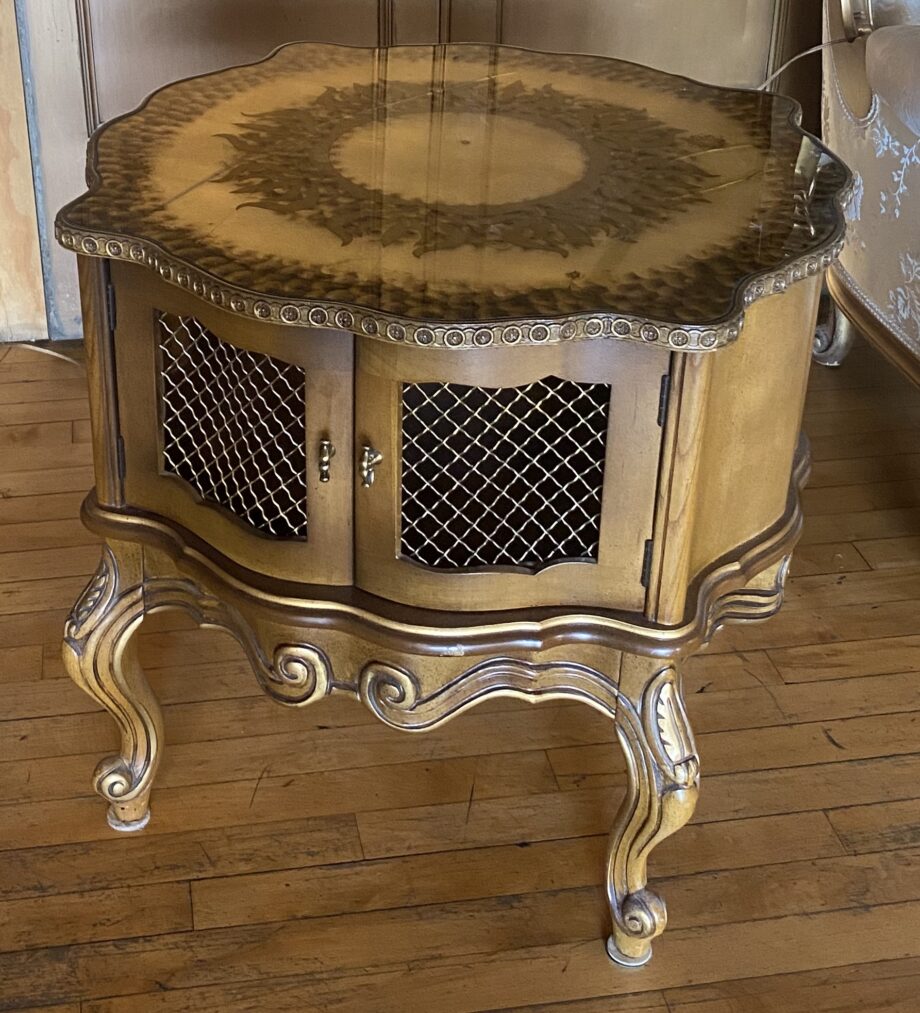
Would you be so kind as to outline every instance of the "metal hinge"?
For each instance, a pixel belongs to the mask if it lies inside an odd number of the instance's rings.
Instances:
[[[640,583],[644,588],[648,589],[650,582],[651,571],[653,551],[653,539],[648,539],[645,543],[644,547],[642,569]]]
[[[110,334],[115,333],[117,319],[116,308],[116,299],[114,286],[110,282],[106,282],[105,294],[107,323]]]
[[[119,434],[116,441],[116,461],[119,479],[124,482],[126,471],[124,438]]]
[[[659,427],[663,427],[667,419],[669,398],[671,383],[671,378],[670,373],[662,375],[660,387],[657,420]]]

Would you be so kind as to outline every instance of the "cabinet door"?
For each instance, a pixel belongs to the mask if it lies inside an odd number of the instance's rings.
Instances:
[[[669,369],[666,351],[612,341],[534,347],[451,350],[391,346],[360,337],[357,341],[355,449],[360,473],[355,485],[356,583],[365,590],[403,603],[442,609],[482,610],[555,605],[592,605],[635,612],[644,608],[643,563],[645,543],[651,536],[661,441],[658,412],[662,375]],[[361,460],[368,454],[380,458],[371,476],[360,479]]]
[[[269,576],[306,583],[351,584],[353,535],[352,526],[353,473],[349,460],[353,434],[353,336],[346,332],[291,328],[245,320],[164,283],[143,268],[116,263],[112,271],[116,300],[116,356],[120,421],[125,447],[125,496],[128,504],[177,522],[236,563]],[[323,468],[324,444],[333,456]]]

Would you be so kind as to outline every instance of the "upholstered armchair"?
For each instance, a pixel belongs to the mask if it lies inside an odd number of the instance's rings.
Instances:
[[[848,163],[855,176],[855,194],[848,213],[848,233],[843,255],[828,273],[828,290],[833,301],[815,339],[816,360],[832,366],[841,363],[856,331],[870,339],[915,382],[920,383],[920,0],[825,0],[824,41],[848,37],[852,42],[826,48],[824,60],[824,140]]]

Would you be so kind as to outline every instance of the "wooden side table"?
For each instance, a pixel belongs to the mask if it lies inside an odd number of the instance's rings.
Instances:
[[[797,494],[808,467],[798,433],[822,272],[839,250],[848,171],[799,128],[796,106],[779,96],[711,88],[619,61],[469,45],[360,49],[297,43],[262,62],[167,86],[137,111],[102,128],[90,143],[88,192],[59,213],[58,239],[79,254],[91,389],[96,484],[83,519],[106,539],[100,567],[66,623],[64,654],[69,672],[119,723],[122,751],[99,765],[94,779],[116,830],[143,828],[161,749],[161,714],[135,658],[133,636],[145,614],[174,607],[239,639],[263,688],[282,704],[301,706],[337,691],[355,696],[392,727],[427,731],[490,696],[581,700],[612,718],[626,756],[630,783],[611,838],[606,881],[613,921],[609,955],[623,964],[643,964],[666,921],[665,903],[645,883],[651,850],[692,816],[700,766],[680,691],[679,664],[728,620],[767,618],[779,607],[789,556],[802,523]]]

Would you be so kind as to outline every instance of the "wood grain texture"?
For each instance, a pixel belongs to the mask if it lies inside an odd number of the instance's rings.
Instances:
[[[0,1008],[89,1013],[237,1013],[254,1010],[428,1011],[436,994],[438,1011],[537,1013],[732,1013],[756,1009],[848,1013],[878,1008],[913,1013],[920,976],[920,757],[918,753],[920,571],[902,542],[920,533],[876,537],[878,556],[856,551],[853,534],[920,506],[911,454],[880,454],[857,459],[867,479],[811,488],[806,525],[819,517],[832,541],[801,548],[785,609],[771,624],[731,628],[685,670],[685,693],[708,780],[694,822],[656,849],[652,870],[670,901],[671,926],[658,943],[656,960],[639,974],[611,968],[597,942],[605,918],[598,886],[606,830],[626,780],[609,722],[580,705],[495,702],[427,736],[397,736],[348,700],[332,699],[316,711],[282,711],[261,697],[236,643],[165,615],[146,620],[139,647],[151,683],[163,702],[168,741],[149,831],[131,838],[107,832],[86,782],[87,769],[116,739],[111,720],[67,681],[58,659],[63,591],[92,571],[99,554],[94,546],[57,547],[70,529],[72,493],[44,467],[4,473],[0,528],[29,532],[33,547],[0,554],[0,664],[5,703],[0,716],[0,835],[5,849],[0,867]],[[819,373],[811,397],[837,397],[837,419],[864,412],[865,376],[876,377],[874,353],[861,346],[841,370]],[[903,432],[905,402],[920,411],[920,393],[882,370],[875,411]],[[0,442],[7,406],[53,404],[25,390],[0,408]],[[37,367],[18,387],[59,383]]]
[[[0,6],[0,221],[4,222],[0,236],[0,342],[9,341],[38,340],[47,337],[47,329],[31,158],[21,71],[15,7],[13,3],[5,3]]]

